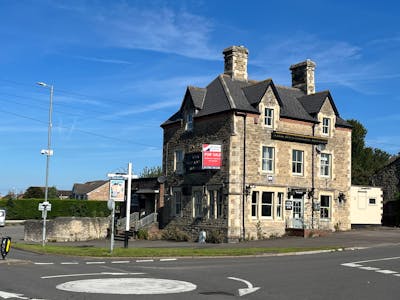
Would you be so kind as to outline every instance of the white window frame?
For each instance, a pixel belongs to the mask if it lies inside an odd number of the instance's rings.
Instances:
[[[174,169],[175,173],[179,174],[183,174],[184,172],[184,163],[183,165],[184,157],[184,151],[181,149],[176,149],[174,153]]]
[[[274,192],[264,191],[263,191],[261,195],[260,212],[260,218],[265,219],[271,219],[273,218],[274,208]],[[268,198],[264,199],[264,194],[269,194],[271,195],[270,202],[264,202],[264,200],[268,200]],[[269,214],[264,215],[264,208],[268,210],[269,210]]]
[[[260,192],[258,191],[254,191],[252,192],[251,203],[251,215],[252,219],[258,219],[259,217],[259,196]]]
[[[321,195],[320,198],[320,219],[323,220],[330,220],[331,216],[331,212],[332,198],[330,195]],[[324,203],[323,203],[323,197],[326,197],[328,200],[328,206]]]
[[[262,146],[262,153],[261,166],[262,172],[269,173],[274,173],[275,165],[275,149],[274,147],[266,146]]]
[[[182,194],[181,190],[174,190],[173,193],[174,200],[173,207],[173,211],[175,216],[181,216],[182,214]]]
[[[330,118],[328,118],[324,117],[322,120],[322,134],[328,136],[330,135],[330,126],[331,128],[330,124],[331,122]]]
[[[302,176],[304,173],[304,151],[295,149],[293,149],[292,152],[292,174],[295,175]],[[298,166],[300,166],[301,172],[298,172]],[[301,159],[299,159],[298,154],[301,154]]]
[[[275,218],[278,219],[282,219],[283,217],[283,205],[284,193],[280,192],[277,193],[276,204],[276,214]]]
[[[321,153],[320,158],[320,176],[323,177],[329,178],[331,177],[332,163],[332,155],[328,153]]]
[[[265,107],[264,110],[264,126],[269,128],[273,128],[274,126],[274,110],[273,108]]]

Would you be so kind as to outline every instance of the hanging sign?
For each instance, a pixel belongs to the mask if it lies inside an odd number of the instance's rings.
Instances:
[[[202,147],[202,169],[220,169],[221,167],[222,162],[221,149],[221,145],[213,144],[203,144]]]
[[[110,182],[110,188],[109,199],[111,200],[123,202],[125,199],[125,180],[123,179],[111,179]]]

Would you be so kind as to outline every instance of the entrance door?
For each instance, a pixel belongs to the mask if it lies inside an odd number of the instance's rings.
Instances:
[[[303,228],[303,195],[294,195],[293,198],[293,228]]]

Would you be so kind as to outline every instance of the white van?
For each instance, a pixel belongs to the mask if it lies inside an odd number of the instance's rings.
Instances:
[[[1,227],[5,226],[6,215],[6,211],[4,209],[0,209],[0,225]]]

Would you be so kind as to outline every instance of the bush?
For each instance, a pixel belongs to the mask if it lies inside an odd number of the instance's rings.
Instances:
[[[46,215],[50,219],[60,217],[105,217],[111,214],[109,210],[108,210],[106,201],[69,200],[60,200],[50,200],[51,206],[51,211]],[[6,209],[7,219],[15,220],[38,219],[42,219],[42,213],[38,209],[39,203],[43,202],[43,199],[20,199],[18,200],[0,200],[0,207]]]
[[[189,241],[190,239],[189,235],[185,232],[176,227],[167,227],[169,228],[164,229],[162,233],[162,238],[166,240],[181,241]]]
[[[143,229],[139,229],[137,233],[137,239],[142,240],[147,240],[149,239],[149,235],[147,230]]]
[[[209,243],[223,243],[225,240],[225,236],[223,232],[219,230],[211,230],[207,232],[206,238],[206,242]]]

